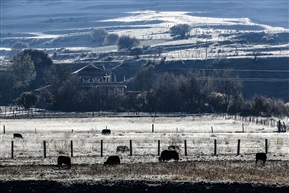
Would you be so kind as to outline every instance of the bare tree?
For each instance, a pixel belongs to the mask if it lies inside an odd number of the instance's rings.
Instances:
[[[133,80],[134,88],[135,90],[144,91],[149,91],[152,87],[156,78],[155,69],[154,65],[148,65],[150,66],[145,66],[141,67],[134,77]]]
[[[220,70],[216,70],[210,75],[209,80],[209,86],[211,93],[213,92],[220,93],[224,98],[224,107],[227,109],[223,109],[227,112],[230,109],[231,105],[235,105],[239,104],[240,101],[237,100],[243,100],[242,95],[242,84],[238,76],[234,76],[231,69],[226,69],[222,71]]]
[[[16,86],[18,88],[23,88],[28,87],[31,81],[35,79],[36,75],[35,72],[35,68],[34,63],[29,55],[21,54],[16,55],[18,56],[13,57],[13,58],[11,61],[11,65],[9,68],[9,69],[17,83]]]

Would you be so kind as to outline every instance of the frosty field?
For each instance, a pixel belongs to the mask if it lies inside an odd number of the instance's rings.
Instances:
[[[0,150],[0,180],[94,180],[142,180],[199,181],[240,182],[275,184],[274,183],[288,184],[289,174],[288,145],[288,133],[276,133],[276,128],[270,125],[263,125],[245,121],[238,118],[208,115],[203,116],[165,117],[109,117],[30,119],[1,119]],[[158,140],[160,140],[160,150],[167,149],[168,145],[178,145],[180,149],[180,162],[158,163]],[[59,170],[56,166],[56,159],[59,153],[71,156],[71,140],[73,143],[72,170]],[[261,163],[255,164],[255,152],[265,152],[265,139],[268,139],[268,161],[264,167]],[[121,165],[116,167],[104,167],[103,163],[108,155],[120,154],[121,158]],[[116,153],[116,146],[125,145],[129,147],[129,140],[132,140],[132,156],[127,153]],[[112,130],[112,134],[107,136],[101,135],[101,130],[107,127]],[[24,139],[13,139],[13,133],[21,133]],[[43,141],[46,141],[47,157],[43,156]],[[14,141],[14,159],[11,158],[11,141]],[[217,155],[214,155],[214,139],[217,139]],[[237,156],[237,142],[240,138],[240,155]],[[103,157],[101,157],[100,146],[100,140],[103,140]],[[187,156],[185,156],[184,144],[185,139],[187,143]],[[5,126],[5,135],[3,132]]]
[[[116,154],[116,147],[120,145],[130,146],[130,139],[132,142],[132,156],[127,153],[122,155],[123,159],[122,163],[153,162],[157,162],[158,152],[158,140],[160,140],[160,150],[164,150],[170,145],[178,145],[180,148],[180,156],[182,161],[203,160],[255,160],[254,153],[261,152],[265,152],[265,139],[268,139],[268,155],[270,160],[288,160],[288,133],[277,133],[277,126],[259,124],[237,120],[232,117],[228,118],[211,116],[160,117],[103,117],[81,118],[63,118],[41,119],[3,119],[0,123],[3,128],[0,135],[0,156],[4,163],[8,160],[7,164],[15,163],[20,164],[38,163],[39,164],[54,164],[56,155],[62,154],[71,155],[71,140],[73,143],[73,163],[77,164],[98,163],[102,163],[107,156]],[[102,135],[101,131],[105,128],[111,129],[112,135]],[[14,158],[11,163],[11,141],[14,141]],[[13,139],[13,133],[21,133],[24,139]],[[44,152],[43,142],[46,141],[47,153],[47,158],[43,160]],[[214,152],[214,140],[217,140],[217,156],[213,156]],[[237,157],[237,143],[240,139],[240,155]],[[186,140],[187,146],[187,156],[185,156],[184,141]],[[100,147],[103,140],[103,157],[101,157]]]
[[[24,119],[0,118],[0,192],[55,192],[124,192],[128,193],[149,192],[200,192],[204,193],[211,192],[252,192],[275,193],[289,192],[289,144],[288,133],[277,133],[277,125],[259,123],[261,119],[276,123],[280,118],[256,118],[252,121],[226,116],[199,115],[168,117],[140,116],[132,115],[124,117],[119,116],[115,117],[100,116],[85,118],[30,118]],[[274,73],[273,78],[245,77],[247,81],[284,81],[286,90],[287,74],[280,78],[279,74],[288,73],[288,69],[275,62],[268,67],[256,65],[257,69],[238,64],[243,59],[271,59],[288,61],[289,47],[288,0],[249,1],[209,0],[205,1],[185,0],[99,0],[95,1],[65,0],[0,0],[0,68],[5,67],[10,59],[14,43],[23,42],[31,48],[45,50],[57,64],[83,64],[90,60],[102,62],[111,70],[135,57],[117,55],[118,45],[104,45],[93,42],[90,36],[93,28],[105,28],[110,33],[135,37],[141,41],[140,48],[149,48],[151,54],[140,55],[140,60],[145,60],[166,58],[167,62],[185,61],[223,61],[235,59],[240,71]],[[159,151],[166,150],[170,144],[180,146],[180,160],[158,163]],[[171,37],[169,31],[172,26],[182,23],[192,26],[189,38],[182,40]],[[72,168],[69,170],[56,168],[57,156],[64,154],[72,158]],[[109,155],[120,154],[121,164],[114,167],[105,167],[103,163]],[[261,163],[255,164],[255,153],[266,151],[267,140],[268,160],[265,165]],[[130,146],[131,142],[133,152],[117,153],[116,148],[120,145]],[[100,133],[105,128],[111,129],[112,134],[105,136]],[[21,133],[24,139],[13,139],[13,133]],[[289,118],[281,119],[288,127]],[[240,152],[237,156],[238,139],[240,143]],[[112,61],[106,61],[109,57],[101,58],[107,54]],[[103,141],[103,153],[100,149]],[[156,52],[160,47],[162,52]],[[43,155],[46,147],[46,157]]]

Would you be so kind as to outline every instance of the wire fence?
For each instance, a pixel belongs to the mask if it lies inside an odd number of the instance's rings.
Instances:
[[[43,109],[32,108],[28,110],[22,108],[18,106],[5,106],[0,108],[0,118],[7,119],[19,119],[23,118],[24,119],[29,118],[27,119],[40,118],[77,118],[100,117],[159,117],[157,116],[164,117],[176,117],[195,116],[199,117],[200,116],[211,115],[221,117],[225,119],[233,119],[267,126],[276,127],[278,123],[279,119],[270,117],[265,117],[245,116],[241,116],[237,114],[231,115],[226,113],[212,114],[208,114],[204,113],[200,114],[194,114],[179,112],[166,113],[154,112],[112,112],[114,111],[109,112],[105,111],[89,112],[66,112],[50,111]]]
[[[10,141],[2,141],[1,146],[0,159],[22,159],[43,158],[56,157],[61,154],[62,154],[72,157],[80,157],[84,158],[91,157],[107,157],[105,156],[120,154],[124,156],[138,156],[142,157],[153,156],[160,156],[161,152],[168,149],[171,144],[167,139],[153,139],[139,140],[141,139],[127,140],[94,139],[80,140],[46,140],[42,141],[37,139],[31,140],[16,140]],[[253,155],[259,152],[263,152],[273,156],[279,155],[284,157],[288,156],[289,141],[284,137],[275,137],[270,139],[262,138],[245,138],[239,139],[231,138],[220,138],[212,139],[198,138],[181,140],[173,145],[181,157],[200,156],[217,156],[221,155],[226,156],[232,156]],[[119,146],[127,147],[126,151],[117,151]]]

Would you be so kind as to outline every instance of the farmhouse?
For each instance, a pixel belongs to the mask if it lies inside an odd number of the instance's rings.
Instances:
[[[89,64],[85,66],[73,72],[72,71],[72,75],[77,75],[83,84],[91,85],[93,83],[97,83],[110,82],[110,76],[108,71],[106,70],[105,70],[104,66],[102,66],[96,67],[96,66],[92,64]]]
[[[89,64],[71,73],[76,76],[80,79],[81,85],[84,88],[95,88],[99,90],[101,95],[109,95],[115,93],[119,93],[117,94],[124,95],[126,92],[127,88],[125,80],[121,82],[120,82],[116,80],[116,74],[112,80],[112,73],[109,71],[105,69],[103,65],[98,65],[98,66],[91,64]]]

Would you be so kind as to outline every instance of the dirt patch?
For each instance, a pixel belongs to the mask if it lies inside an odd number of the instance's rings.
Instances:
[[[98,192],[112,193],[119,192],[134,193],[155,192],[159,193],[163,192],[168,193],[192,193],[190,192],[199,193],[221,193],[232,192],[241,193],[245,192],[280,193],[288,193],[289,187],[287,186],[273,185],[237,183],[212,183],[200,182],[196,183],[192,182],[181,182],[159,181],[69,181],[65,182],[49,181],[0,181],[0,192],[11,192],[15,193],[22,192],[43,192],[41,193],[52,192],[56,193],[59,192],[81,193]]]

